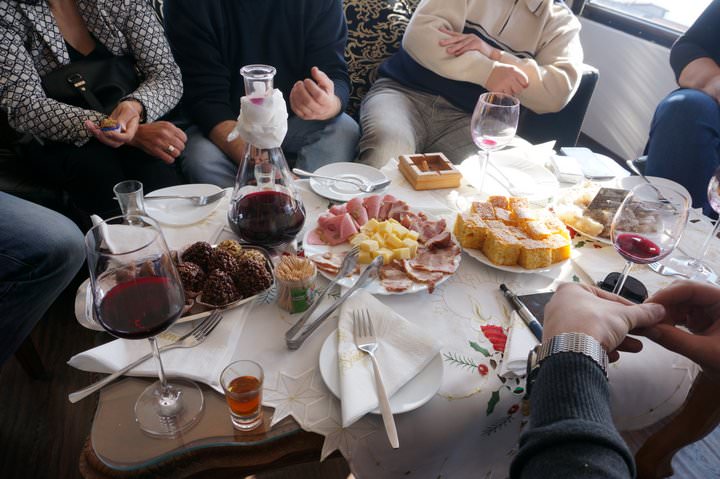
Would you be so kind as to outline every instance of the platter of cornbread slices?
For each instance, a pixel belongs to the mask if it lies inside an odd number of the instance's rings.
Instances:
[[[569,259],[571,255],[570,235],[564,223],[549,210],[541,208],[531,208],[527,198],[519,197],[490,196],[487,201],[477,201],[472,203],[469,211],[458,214],[454,227],[454,234],[465,251],[472,257],[485,264],[500,270],[518,273],[530,273],[546,271]]]
[[[372,195],[361,198],[356,197],[346,203],[332,206],[328,211],[319,216],[316,227],[307,232],[303,240],[305,255],[314,262],[320,273],[329,278],[336,277],[347,252],[355,246],[359,249],[357,268],[349,276],[338,281],[341,286],[348,287],[353,284],[364,267],[379,255],[384,259],[378,275],[365,289],[372,294],[404,294],[425,291],[432,293],[435,287],[448,279],[458,268],[461,257],[461,249],[449,230],[445,219],[435,217],[422,211],[412,209],[406,202],[391,195]]]

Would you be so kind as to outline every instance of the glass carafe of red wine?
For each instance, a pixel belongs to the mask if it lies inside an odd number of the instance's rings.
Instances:
[[[305,210],[298,192],[294,186],[293,179],[279,143],[276,147],[262,148],[273,141],[266,142],[261,139],[256,143],[266,143],[260,146],[247,141],[241,130],[240,134],[246,142],[244,157],[239,166],[228,214],[229,223],[233,231],[245,242],[273,247],[292,242],[303,227],[305,219]],[[261,106],[273,92],[272,79],[276,69],[265,65],[249,65],[240,70],[245,80],[246,97],[256,106]]]

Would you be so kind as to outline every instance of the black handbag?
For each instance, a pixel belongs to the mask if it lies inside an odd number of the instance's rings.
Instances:
[[[82,60],[73,62],[45,75],[42,79],[42,86],[47,96],[58,101],[75,106],[95,110],[106,114],[110,114],[122,98],[135,91],[142,81],[142,77],[136,68],[134,60],[131,56],[114,56],[100,60]]]

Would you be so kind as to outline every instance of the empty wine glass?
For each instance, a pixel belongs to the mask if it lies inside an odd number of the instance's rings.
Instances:
[[[481,169],[478,190],[482,192],[484,184],[490,153],[503,147],[510,143],[514,137],[517,129],[520,106],[518,99],[510,95],[500,93],[488,92],[480,95],[474,110],[471,122],[471,130],[472,138],[476,146],[485,153],[481,160]]]
[[[686,194],[671,188],[642,183],[631,190],[615,214],[611,226],[611,238],[616,249],[621,256],[626,259],[626,264],[612,293],[618,294],[622,289],[633,264],[646,264],[658,261],[669,255],[677,245],[687,223],[690,200]]]
[[[203,409],[204,399],[201,391],[193,381],[174,379],[170,383],[166,380],[155,336],[170,327],[181,315],[185,300],[183,287],[161,231],[153,219],[142,216],[120,216],[103,221],[90,229],[85,238],[88,264],[95,311],[99,323],[115,337],[127,339],[149,339],[159,372],[159,380],[146,388],[135,404],[136,419],[141,429],[151,435],[161,437],[174,437],[196,423]]]
[[[670,258],[667,263],[672,269],[687,276],[691,279],[702,281],[713,282],[717,281],[718,277],[714,270],[708,265],[704,261],[712,241],[717,235],[720,230],[720,220],[715,222],[715,225],[711,232],[705,238],[699,250],[699,255],[692,257],[683,256]],[[714,173],[709,182],[707,192],[710,205],[716,212],[720,212],[720,167]]]

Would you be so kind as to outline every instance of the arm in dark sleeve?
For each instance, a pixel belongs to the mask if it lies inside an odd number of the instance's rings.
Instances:
[[[510,478],[539,478],[546,479],[575,477],[605,479],[630,478],[635,476],[635,467],[632,455],[614,427],[610,411],[608,382],[599,367],[589,357],[576,353],[560,353],[549,357],[542,364],[532,389],[531,402],[531,423],[529,429],[521,436],[519,453],[511,465]]]
[[[237,114],[230,104],[230,95],[231,76],[228,66],[222,56],[220,39],[223,35],[223,26],[216,22],[213,10],[216,6],[216,2],[199,2],[195,0],[174,0],[167,3],[165,13],[167,33],[176,61],[181,69],[184,86],[183,104],[192,119],[206,136],[218,124],[227,120],[234,120]]]
[[[678,80],[682,71],[690,62],[699,58],[706,57],[713,59],[716,63],[720,64],[720,11],[720,0],[714,0],[687,31],[687,32],[676,41],[670,52],[670,64]]]
[[[308,64],[307,68],[308,72],[313,65],[325,72],[334,83],[334,92],[341,102],[341,113],[345,110],[348,102],[350,91],[350,82],[347,67],[344,56],[344,51],[347,39],[347,26],[341,0],[324,0],[322,10],[312,18],[308,30],[310,36],[306,43],[307,47],[306,56]]]

